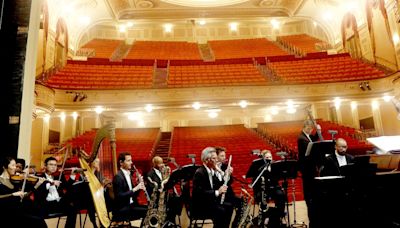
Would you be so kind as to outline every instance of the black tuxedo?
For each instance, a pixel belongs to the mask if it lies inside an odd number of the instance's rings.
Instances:
[[[49,214],[53,213],[60,212],[67,214],[67,219],[65,227],[75,227],[76,220],[77,210],[71,197],[72,188],[75,181],[70,178],[68,181],[65,178],[65,176],[62,176],[61,183],[57,189],[58,194],[61,198],[59,201],[55,200],[51,201],[47,201],[47,196],[49,193],[49,189],[47,189],[47,185],[52,183],[48,180],[45,180],[38,188],[35,193],[35,200],[36,206],[39,210],[40,215],[45,219]],[[52,180],[57,180],[60,178],[56,175]],[[46,178],[45,172],[44,174],[38,176]]]
[[[332,154],[330,154],[325,160],[323,166],[322,166],[320,175],[323,176],[338,176],[342,175],[339,164],[337,158],[336,153]],[[345,156],[347,164],[349,164],[353,162],[354,158],[352,155],[346,154],[345,155]]]
[[[113,189],[115,198],[113,208],[114,221],[119,221],[132,220],[145,217],[147,209],[146,207],[139,206],[138,203],[137,198],[139,194],[139,191],[134,192],[129,189],[128,183],[122,170],[119,170],[117,174],[114,176],[113,183]],[[132,190],[135,186],[130,178]],[[130,199],[132,199],[134,203],[130,204]]]
[[[218,179],[215,174],[212,176],[213,186],[211,186],[208,173],[205,166],[200,166],[196,171],[193,180],[192,203],[191,212],[194,217],[201,217],[212,218],[215,228],[229,227],[230,222],[233,210],[232,204],[228,206],[228,204],[221,205],[220,202],[221,198],[221,194],[218,196],[216,196],[216,191],[222,186],[223,182]]]
[[[305,156],[308,144],[310,143],[310,141],[303,131],[299,135],[297,140],[298,150],[298,161],[299,169],[302,174],[303,186],[303,190],[304,198],[306,202],[308,211],[308,216],[310,223],[310,228],[312,228],[312,221],[315,213],[313,212],[312,205],[312,192],[314,189],[314,178],[317,172],[317,167],[314,161],[309,157]],[[317,141],[318,139],[317,134],[313,135],[309,135],[311,142]]]
[[[147,176],[146,180],[148,184],[147,186],[148,186],[147,190],[149,193],[149,195],[151,195],[155,186],[153,183],[148,180],[149,177],[152,181],[157,183],[157,190],[160,189],[162,180],[160,178],[157,174],[153,167],[147,174]]]

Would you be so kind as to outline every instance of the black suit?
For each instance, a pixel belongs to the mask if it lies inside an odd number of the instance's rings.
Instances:
[[[58,193],[61,198],[60,201],[55,200],[51,201],[47,201],[47,197],[49,193],[49,189],[45,186],[51,182],[48,180],[44,181],[36,191],[35,194],[35,200],[36,206],[39,210],[40,215],[45,219],[49,214],[53,213],[60,212],[67,214],[67,219],[65,227],[75,227],[76,220],[77,210],[72,199],[71,194],[74,181],[71,178],[67,181],[62,175],[61,183],[57,190]],[[57,180],[59,179],[56,175],[53,180]],[[44,173],[40,176],[46,178]],[[66,194],[63,193],[65,189]]]
[[[162,180],[160,178],[157,174],[154,168],[152,168],[147,174],[147,178],[146,178],[148,185],[147,192],[148,190],[149,195],[151,195],[155,186],[153,183],[148,180],[149,177],[152,181],[157,183],[157,190],[160,189]]]
[[[325,161],[322,168],[321,167],[321,171],[320,175],[323,176],[338,176],[342,175],[339,164],[337,158],[336,153],[335,153],[328,156]],[[345,155],[345,156],[347,164],[349,164],[353,162],[354,158],[352,155],[346,154]]]
[[[137,198],[139,194],[139,191],[133,192],[129,187],[128,183],[122,170],[119,170],[115,176],[113,180],[113,189],[115,197],[115,202],[113,210],[114,220],[119,221],[134,220],[140,218],[144,218],[146,215],[147,208],[139,205],[138,204]],[[135,187],[130,179],[131,183],[132,189]],[[131,198],[133,201],[133,203],[130,202]]]
[[[218,179],[215,175],[212,176],[213,186],[211,186],[208,173],[205,167],[206,166],[202,166],[196,170],[193,180],[192,202],[191,213],[194,217],[198,217],[211,218],[214,224],[214,227],[218,228],[229,227],[230,222],[233,210],[232,204],[229,206],[225,204],[223,205],[220,204],[221,196],[222,195],[216,196],[216,191],[222,186],[223,182]]]
[[[308,216],[310,223],[310,228],[312,223],[314,213],[312,209],[312,192],[314,188],[313,186],[314,178],[317,172],[317,167],[315,162],[309,157],[305,156],[308,144],[318,140],[317,134],[308,136],[311,138],[311,142],[303,131],[302,131],[298,137],[297,143],[298,147],[298,159],[299,169],[302,174],[303,186],[303,190],[304,198],[307,204]]]

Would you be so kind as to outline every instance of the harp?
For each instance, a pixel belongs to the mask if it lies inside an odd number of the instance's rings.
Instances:
[[[96,212],[98,215],[101,224],[105,227],[110,227],[110,221],[106,205],[104,193],[104,188],[100,182],[94,174],[89,165],[98,156],[100,151],[111,151],[111,159],[107,159],[112,161],[111,164],[112,170],[102,170],[104,171],[108,171],[112,174],[108,176],[110,176],[116,173],[117,167],[116,159],[115,126],[113,122],[109,121],[108,123],[98,130],[94,139],[91,154],[89,155],[82,151],[79,152],[80,156],[79,158],[80,164],[82,168],[88,170],[84,172],[84,173],[89,183],[89,187],[93,200]],[[110,156],[110,153],[107,154]]]

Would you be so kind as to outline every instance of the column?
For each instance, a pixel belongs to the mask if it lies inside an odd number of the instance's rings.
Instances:
[[[66,120],[65,113],[63,116],[63,114],[59,117],[60,119],[60,139],[59,137],[60,142],[58,143],[62,144],[65,140],[65,124]]]
[[[351,101],[351,106],[352,122],[353,122],[352,126],[356,129],[360,129],[359,117],[358,110],[358,106],[356,102],[354,100],[352,103]]]
[[[372,109],[372,113],[373,117],[375,130],[378,136],[384,135],[383,126],[382,122],[380,109],[378,101],[373,101],[371,105]]]

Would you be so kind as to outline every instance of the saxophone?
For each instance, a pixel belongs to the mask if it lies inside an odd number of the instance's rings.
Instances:
[[[250,212],[254,199],[244,188],[241,189],[244,194],[242,197],[241,210],[241,211],[238,228],[245,228],[252,225],[252,216]]]
[[[155,228],[162,227],[165,222],[167,216],[166,211],[166,200],[165,196],[166,190],[164,189],[164,185],[168,182],[170,175],[171,171],[169,166],[165,166],[161,172],[162,176],[162,179],[160,189],[157,184],[157,183],[153,181],[149,177],[149,181],[153,183],[155,187],[154,187],[153,191],[146,216],[144,222],[143,227],[153,227]],[[156,203],[158,197],[158,206]]]

